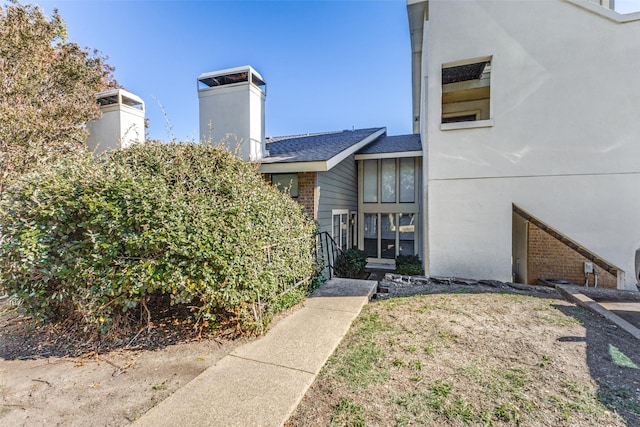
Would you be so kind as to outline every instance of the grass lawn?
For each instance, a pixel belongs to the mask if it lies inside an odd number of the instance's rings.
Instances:
[[[521,294],[475,292],[462,288],[452,291],[378,301],[366,306],[289,421],[290,426],[361,426],[368,425],[383,426],[436,425],[611,426],[640,425],[640,342],[601,318],[558,298],[544,298]]]

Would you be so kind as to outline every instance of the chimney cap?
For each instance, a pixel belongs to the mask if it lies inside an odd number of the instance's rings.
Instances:
[[[97,93],[95,96],[99,104],[103,106],[115,104],[121,104],[144,110],[144,101],[136,95],[122,88],[118,88]]]
[[[208,87],[212,87],[241,82],[250,82],[259,87],[267,85],[259,73],[255,69],[248,65],[243,66],[225,69],[201,74],[197,79],[199,84],[201,83]]]

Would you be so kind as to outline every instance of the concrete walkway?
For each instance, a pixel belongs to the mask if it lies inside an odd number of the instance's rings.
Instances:
[[[352,322],[374,293],[377,285],[376,281],[341,279],[332,279],[317,290],[306,301],[303,307],[278,322],[265,336],[239,347],[134,422],[133,426],[282,426],[293,412],[326,361],[349,329]]]
[[[560,285],[556,285],[556,289],[570,301],[578,305],[602,316],[630,334],[635,338],[640,340],[640,330],[636,325],[640,324],[640,301],[627,301],[623,302],[617,301],[609,301],[603,300],[599,302],[584,294],[584,288],[576,286]]]

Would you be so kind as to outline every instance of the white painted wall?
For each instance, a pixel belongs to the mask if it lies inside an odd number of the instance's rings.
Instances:
[[[144,103],[140,98],[133,94],[122,89],[116,89],[97,94],[97,97],[108,96],[114,96],[118,98],[118,102],[114,104],[101,106],[101,117],[97,120],[87,123],[87,128],[89,131],[89,136],[86,143],[90,151],[98,153],[112,149],[126,148],[131,145],[137,143],[144,143],[145,139],[145,108]],[[138,103],[139,109],[122,102],[123,97],[127,98]]]
[[[427,184],[429,270],[431,275],[457,276],[511,280],[511,207],[514,203],[626,272],[626,288],[635,288],[635,252],[640,246],[640,119],[640,80],[636,77],[640,64],[640,21],[619,23],[567,1],[432,1],[428,3],[429,20],[424,40],[422,80],[425,84],[425,99],[422,105]],[[491,121],[481,128],[441,130],[441,66],[446,63],[486,56],[492,56]]]
[[[248,81],[243,82],[198,89],[200,135],[201,141],[210,141],[215,144],[222,143],[232,150],[238,150],[238,155],[246,161],[254,161],[264,157],[265,123],[265,105],[266,93]],[[230,74],[241,71],[254,72],[250,67],[241,67],[228,70]],[[199,79],[215,73],[204,73]]]

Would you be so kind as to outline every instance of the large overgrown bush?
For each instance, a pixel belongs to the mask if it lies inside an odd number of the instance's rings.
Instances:
[[[18,296],[30,313],[43,319],[57,319],[76,316],[104,331],[116,321],[126,321],[128,313],[139,310],[146,315],[149,298],[160,293],[170,296],[171,303],[189,304],[201,325],[217,326],[219,322],[233,320],[243,332],[259,330],[268,323],[273,312],[299,301],[306,294],[304,285],[285,292],[300,281],[313,275],[315,267],[313,252],[314,225],[295,202],[264,182],[254,166],[241,161],[224,149],[198,144],[149,144],[135,146],[98,160],[83,155],[24,177],[8,189],[2,201],[2,243],[0,247],[0,288]]]

